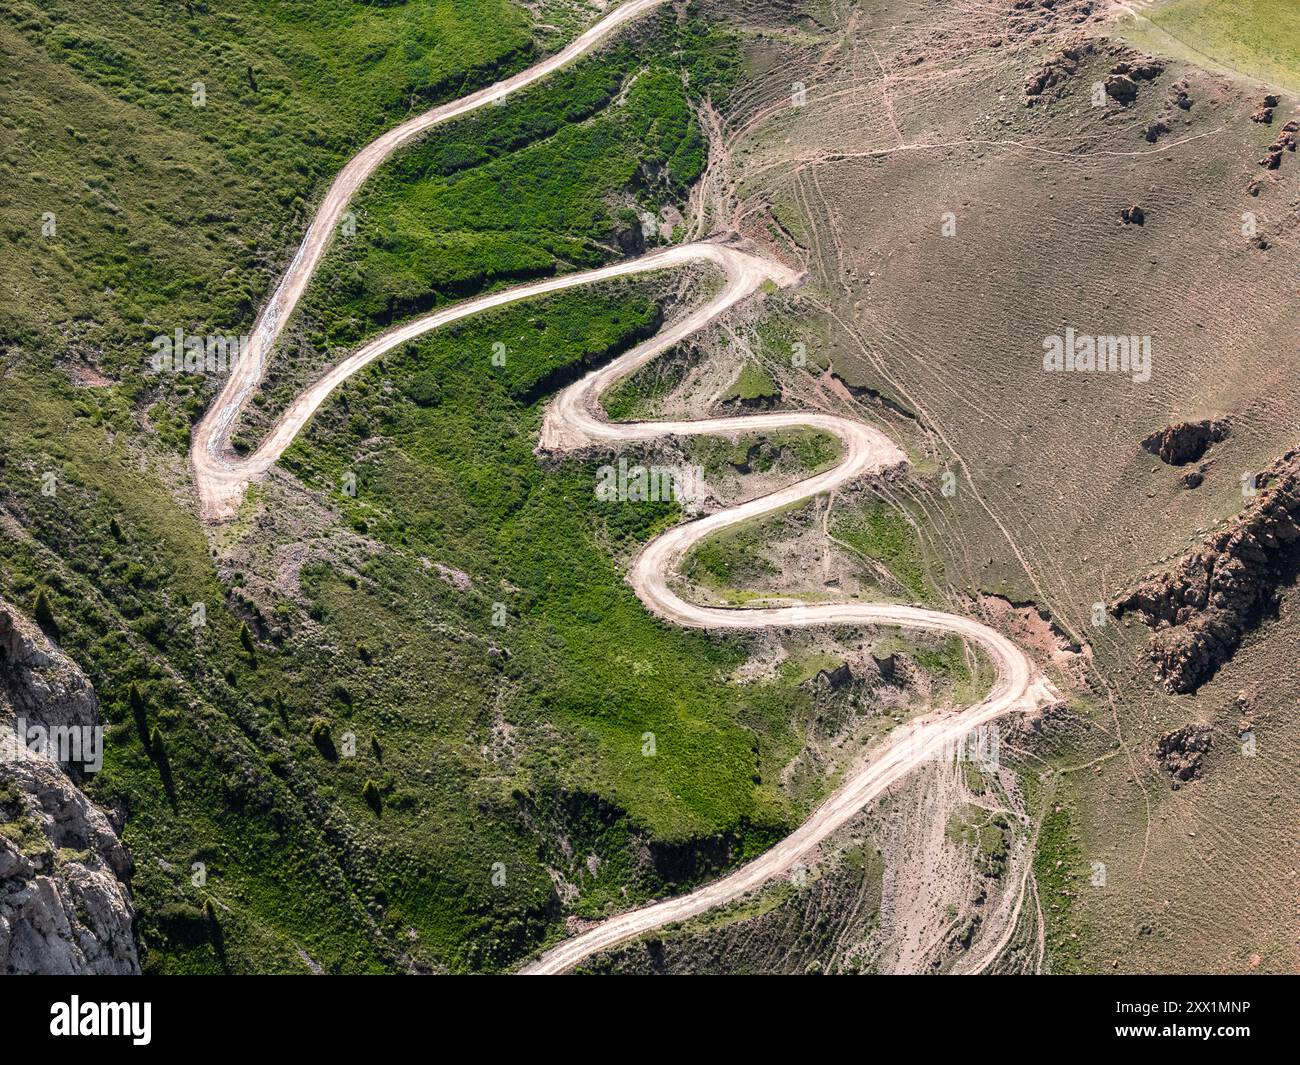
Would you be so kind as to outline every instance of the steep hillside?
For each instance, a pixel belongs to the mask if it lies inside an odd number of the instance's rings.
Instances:
[[[1288,582],[1228,667],[1193,697],[1171,697],[1152,676],[1144,627],[1108,615],[1108,604],[1221,529],[1251,502],[1255,475],[1292,448],[1300,421],[1293,270],[1300,241],[1292,134],[1298,100],[1285,92],[1201,69],[1181,54],[1146,55],[1115,35],[1111,7],[1098,3],[747,5],[747,80],[727,116],[729,170],[714,209],[810,270],[810,285],[788,309],[806,347],[806,366],[772,352],[780,392],[845,410],[844,383],[861,411],[907,442],[916,476],[884,500],[955,594],[994,594],[1041,611],[1082,655],[1078,711],[1112,748],[1062,763],[1089,766],[1061,782],[1081,888],[1071,888],[1082,967],[1147,971],[1293,969],[1296,958],[1285,905],[1266,885],[1283,881],[1296,805],[1288,782],[1296,744]],[[1162,737],[1189,724],[1214,731],[1205,777],[1173,792],[1160,756]],[[1231,429],[1187,467],[1169,465],[1143,443],[1172,425],[1209,421]],[[1044,359],[1075,340],[1105,354],[1113,337],[1131,338],[1135,361],[1063,373]],[[1252,707],[1254,746],[1243,741],[1242,707]],[[1104,890],[1088,884],[1093,861],[1108,869]]]

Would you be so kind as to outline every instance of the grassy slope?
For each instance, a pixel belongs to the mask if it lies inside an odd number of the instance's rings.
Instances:
[[[183,495],[164,489],[208,381],[158,393],[139,373],[149,336],[176,323],[190,330],[247,328],[270,270],[302,223],[305,204],[351,146],[425,93],[426,66],[386,63],[373,44],[348,85],[323,74],[334,33],[356,42],[410,32],[414,10],[364,9],[351,29],[318,18],[319,34],[275,4],[240,8],[240,22],[193,8],[203,32],[181,46],[143,3],[111,19],[93,5],[66,12],[63,27],[25,11],[0,27],[22,66],[2,86],[16,113],[42,113],[42,122],[6,121],[4,164],[15,179],[2,267],[22,297],[5,322],[1,498],[12,520],[0,536],[0,591],[30,609],[39,587],[48,588],[66,647],[93,677],[110,723],[106,768],[89,786],[97,799],[126,810],[142,936],[154,971],[301,970],[313,962],[335,972],[425,965],[495,969],[555,932],[556,894],[537,857],[565,863],[541,825],[556,820],[576,846],[605,860],[583,889],[587,913],[700,876],[729,854],[660,846],[661,862],[633,868],[628,844],[634,832],[682,842],[713,835],[733,840],[732,860],[769,841],[785,816],[759,769],[787,759],[788,695],[766,689],[736,694],[717,679],[740,659],[742,648],[664,629],[647,617],[609,562],[609,548],[637,541],[672,515],[661,510],[595,508],[590,469],[543,476],[530,451],[537,396],[551,373],[629,342],[653,322],[654,307],[628,290],[523,309],[427,344],[350,387],[292,454],[303,474],[326,488],[339,468],[364,468],[348,451],[375,426],[392,442],[366,457],[384,468],[344,510],[375,550],[364,567],[317,562],[302,573],[309,603],[246,596],[242,574],[217,569]],[[377,185],[376,232],[483,231],[503,216],[490,195],[507,170],[549,164],[528,194],[555,205],[547,234],[557,243],[617,224],[593,204],[586,178],[607,171],[606,191],[630,181],[628,135],[689,177],[682,128],[658,120],[682,109],[679,84],[657,76],[635,87],[611,129],[532,130],[447,173]],[[528,40],[493,18],[463,20],[438,56],[517,66]],[[486,592],[461,600],[419,563],[422,555],[460,565],[509,605],[506,631],[492,630]],[[481,755],[497,713],[544,736],[501,773]],[[82,351],[120,382],[85,391],[32,368]],[[212,52],[243,77],[209,78],[207,109],[191,109],[172,84]],[[167,754],[147,748],[127,695],[132,683],[142,692],[145,729],[159,728]],[[513,335],[507,369],[493,377],[472,356]],[[368,266],[388,278],[405,265],[384,246],[364,245]],[[424,277],[440,299],[466,280],[447,264]],[[41,244],[30,221],[47,205],[60,217],[57,237]],[[401,398],[367,393],[388,372]],[[344,305],[313,295],[322,316],[352,312]],[[189,628],[193,603],[206,605],[206,627]],[[656,732],[658,755],[642,757],[643,732]],[[317,123],[300,138],[285,111]],[[338,755],[348,731],[357,735],[357,756]],[[58,477],[53,497],[39,491],[46,470]],[[193,862],[206,865],[206,884],[191,880]],[[219,930],[201,916],[211,899]],[[362,797],[372,780],[378,813]],[[246,623],[256,650],[239,646]],[[480,190],[459,200],[449,185]]]
[[[1300,91],[1300,10],[1288,0],[1169,0],[1144,13],[1161,33],[1140,22],[1125,31],[1135,42],[1158,51],[1167,51],[1172,43],[1193,62],[1208,60],[1293,91]]]
[[[273,674],[247,688],[232,615],[200,529],[161,487],[137,436],[148,338],[163,329],[246,329],[274,265],[301,226],[307,201],[358,142],[422,104],[524,64],[533,50],[523,19],[506,0],[389,9],[320,3],[175,6],[136,0],[122,3],[3,4],[0,34],[8,61],[0,75],[0,163],[7,194],[0,209],[0,278],[8,295],[0,319],[4,366],[0,439],[4,508],[17,517],[1,539],[4,590],[30,609],[37,579],[50,587],[66,645],[96,680],[112,727],[108,768],[94,784],[96,795],[129,811],[142,930],[156,968],[303,968],[298,943],[330,969],[389,967],[393,953],[376,947],[349,875],[332,858],[318,810],[261,770],[256,744],[271,742],[252,719],[276,683]],[[166,731],[179,802],[173,811],[124,705],[131,681],[145,691],[148,724]],[[121,377],[112,389],[75,392],[57,374],[28,372],[63,358],[84,358]],[[213,898],[227,931],[223,958],[197,916],[203,897]],[[181,395],[156,420],[181,431],[202,401]],[[186,626],[192,603],[206,603],[209,623],[198,641]],[[233,800],[228,785],[241,779],[260,795],[251,808]],[[188,883],[193,860],[206,860],[211,875],[205,892]],[[58,478],[54,497],[38,494],[39,477],[48,470]],[[206,83],[205,107],[190,106],[195,80]],[[44,213],[54,215],[55,232],[41,235]]]
[[[142,370],[148,340],[163,330],[246,331],[271,273],[301,229],[311,199],[357,145],[408,114],[525,65],[534,50],[520,11],[506,0],[462,0],[434,5],[340,5],[323,1],[172,5],[149,1],[32,4],[4,0],[0,30],[9,61],[0,77],[0,168],[7,191],[0,224],[8,250],[0,259],[0,279],[15,298],[0,317],[4,337],[57,352],[82,342],[115,370]],[[205,106],[192,107],[192,86],[199,80],[206,86]],[[41,236],[43,213],[55,214],[57,234]]]
[[[654,212],[660,203],[678,201],[704,164],[703,146],[674,64],[682,61],[701,68],[711,53],[692,25],[682,35],[648,33],[635,44],[621,41],[503,107],[446,127],[390,162],[356,199],[357,233],[334,242],[294,327],[301,343],[294,356],[273,363],[260,400],[268,411],[279,410],[316,367],[387,325],[482,290],[548,274],[592,267],[615,258],[640,225],[630,203]],[[257,416],[246,420],[255,438]],[[680,47],[670,60],[669,42]]]

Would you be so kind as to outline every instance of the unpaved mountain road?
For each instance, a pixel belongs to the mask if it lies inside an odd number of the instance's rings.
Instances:
[[[502,100],[534,84],[593,50],[620,27],[662,5],[666,0],[629,0],[588,29],[560,52],[515,75],[462,98],[433,108],[403,123],[370,142],[348,161],[329,187],[296,254],[257,319],[246,350],[213,405],[195,430],[190,454],[203,517],[219,521],[234,516],[248,482],[262,476],[280,455],[278,451],[267,462],[256,456],[244,463],[230,454],[230,439],[238,414],[260,382],[275,345],[330,244],[355,193],[392,153],[439,125]]]
[[[594,47],[616,28],[658,6],[664,0],[634,0],[606,16],[565,50],[519,75],[407,122],[369,144],[345,166],[328,191],[294,259],[256,323],[249,349],[195,434],[190,456],[204,518],[226,520],[236,515],[248,484],[266,474],[336,386],[385,352],[444,325],[518,301],[615,278],[690,265],[711,264],[724,272],[726,284],[711,300],[644,343],[562,391],[547,408],[538,449],[553,452],[704,434],[726,435],[803,427],[835,434],[844,445],[843,459],[836,467],[761,498],[673,528],[647,544],[627,577],[646,606],[660,617],[683,626],[712,629],[827,626],[889,626],[955,634],[985,648],[998,674],[988,698],[958,713],[932,713],[897,731],[790,835],[754,861],[689,894],[618,915],[562,943],[520,971],[531,974],[561,973],[602,950],[737,899],[793,868],[887,788],[928,759],[950,756],[954,743],[971,730],[1012,712],[1036,710],[1057,700],[1055,690],[1030,659],[1002,634],[969,618],[903,605],[851,603],[748,609],[705,608],[685,601],[669,588],[668,577],[691,546],[715,532],[814,497],[871,474],[903,465],[906,457],[883,433],[859,421],[827,414],[790,412],[690,421],[610,423],[599,413],[598,398],[608,387],[700,329],[769,283],[784,289],[800,280],[787,266],[756,254],[741,242],[721,238],[661,249],[638,259],[514,288],[441,310],[395,328],[369,342],[325,373],[289,406],[254,454],[242,459],[231,452],[229,434],[260,381],[274,344],[311,278],[353,194],[391,152],[436,125],[490,103],[536,81]]]

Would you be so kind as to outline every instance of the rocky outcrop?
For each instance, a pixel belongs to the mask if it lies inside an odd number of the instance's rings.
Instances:
[[[1152,433],[1142,441],[1142,447],[1169,465],[1181,466],[1200,460],[1213,443],[1221,441],[1227,437],[1229,430],[1227,421],[1207,419],[1195,422],[1186,422],[1162,428]]]
[[[1038,99],[1044,97],[1051,99],[1059,96],[1059,92],[1054,92],[1077,73],[1082,62],[1096,51],[1096,44],[1090,39],[1078,38],[1067,43],[1046,58],[1041,66],[1027,78],[1024,90],[1028,105],[1032,106]]]
[[[1078,35],[1072,37],[1045,58],[1041,65],[1026,78],[1024,89],[1026,107],[1032,107],[1041,102],[1050,102],[1062,98],[1069,87],[1069,83],[1093,57],[1099,54],[1115,60],[1102,82],[1105,95],[1124,108],[1137,99],[1142,83],[1154,81],[1165,71],[1160,61],[1122,46],[1104,49],[1093,37]]]
[[[1212,747],[1213,739],[1212,731],[1208,726],[1188,725],[1176,730],[1167,732],[1158,740],[1155,753],[1160,765],[1173,777],[1172,786],[1176,791],[1182,783],[1201,777],[1203,759]]]
[[[1136,100],[1141,82],[1152,81],[1163,72],[1163,65],[1157,61],[1148,57],[1137,57],[1119,61],[1111,70],[1104,82],[1104,92],[1121,105],[1126,106]]]
[[[0,599],[0,719],[9,731],[13,718],[22,718],[29,724],[47,728],[58,725],[94,726],[98,721],[98,704],[91,684],[74,664],[54,648],[36,624],[23,617],[15,608]]]
[[[838,387],[843,387],[854,400],[876,406],[887,412],[898,415],[921,426],[921,420],[916,413],[900,403],[876,389],[866,386],[854,385],[831,370],[830,378]]]
[[[1257,478],[1259,488],[1250,505],[1229,524],[1167,570],[1147,580],[1111,605],[1116,617],[1133,611],[1155,630],[1149,645],[1158,676],[1172,693],[1194,692],[1232,656],[1246,632],[1257,626],[1273,602],[1278,589],[1293,580],[1300,561],[1300,449],[1292,449]]]
[[[88,799],[75,782],[77,762],[57,759],[72,752],[83,763],[92,744],[61,748],[53,742],[54,730],[72,726],[79,740],[98,725],[98,703],[88,679],[37,628],[10,605],[0,599],[0,974],[134,974],[140,971],[127,883],[132,863],[108,816]]]
[[[1264,97],[1260,106],[1250,117],[1253,122],[1264,124],[1271,124],[1275,109],[1280,103],[1280,98],[1273,94],[1269,94]]]
[[[1300,123],[1290,119],[1283,127],[1275,141],[1267,147],[1265,156],[1259,160],[1259,164],[1269,170],[1279,170],[1284,152],[1297,152],[1297,133],[1300,133]],[[1251,116],[1253,121],[1271,123],[1274,109],[1281,102],[1277,96],[1270,95],[1265,97],[1264,106]]]

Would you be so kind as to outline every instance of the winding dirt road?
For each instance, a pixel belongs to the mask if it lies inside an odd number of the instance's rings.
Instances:
[[[275,345],[330,244],[355,193],[392,153],[439,125],[492,104],[534,84],[593,50],[620,27],[660,6],[666,0],[630,0],[605,16],[561,51],[524,71],[462,98],[434,108],[399,125],[370,142],[348,161],[329,187],[296,254],[255,323],[248,346],[209,412],[195,429],[190,455],[203,516],[210,521],[233,518],[248,483],[263,475],[279,457],[287,443],[273,454],[264,448],[244,463],[230,452],[230,438],[239,413],[260,382]],[[320,402],[316,402],[289,434],[290,441]]]
[[[248,484],[266,474],[336,386],[386,352],[443,325],[510,303],[618,277],[708,263],[724,272],[726,284],[711,300],[648,341],[562,391],[547,408],[538,449],[555,452],[706,434],[727,435],[803,427],[835,434],[843,444],[843,459],[836,467],[761,498],[673,528],[649,543],[636,559],[627,577],[641,599],[656,615],[682,626],[712,629],[882,625],[958,635],[984,648],[998,674],[988,698],[958,713],[932,713],[899,730],[818,807],[792,834],[750,863],[689,894],[618,915],[562,943],[520,971],[531,974],[561,973],[603,949],[735,900],[792,868],[875,798],[924,761],[945,756],[968,731],[1012,712],[1036,710],[1059,699],[1051,684],[1024,653],[999,632],[966,617],[903,605],[849,603],[751,609],[707,608],[687,602],[669,588],[668,577],[692,545],[726,527],[749,521],[906,462],[903,452],[880,431],[851,419],[826,414],[794,412],[687,421],[609,423],[601,414],[597,400],[606,389],[770,283],[787,288],[800,280],[787,266],[752,253],[740,242],[721,238],[667,248],[630,261],[514,288],[441,310],[388,331],[334,366],[292,403],[254,454],[241,459],[229,449],[232,426],[262,377],[268,356],[324,253],[352,194],[391,152],[433,126],[490,103],[536,81],[588,51],[618,27],[659,5],[663,0],[635,0],[615,10],[559,54],[510,79],[413,119],[371,143],[349,162],[331,186],[302,245],[255,326],[250,356],[242,360],[195,434],[191,458],[204,518],[222,521],[235,515]]]

